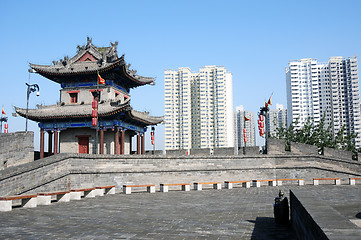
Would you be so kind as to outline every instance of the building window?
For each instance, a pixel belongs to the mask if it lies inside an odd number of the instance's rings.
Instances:
[[[78,93],[81,91],[67,91],[68,95],[69,93],[70,99],[70,103],[77,103],[78,101]]]
[[[73,103],[77,103],[78,99],[78,93],[70,93],[70,102]]]
[[[103,89],[99,89],[97,93],[97,90],[89,90],[89,93],[90,91],[93,97],[93,101],[95,101],[97,96],[100,98],[97,100],[100,100],[101,96],[101,91],[102,93]]]

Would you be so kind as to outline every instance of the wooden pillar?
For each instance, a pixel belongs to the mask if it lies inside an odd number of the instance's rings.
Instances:
[[[119,145],[120,149],[120,154],[124,154],[125,150],[124,152],[124,147],[125,133],[125,129],[121,129],[120,140],[120,147]]]
[[[59,131],[55,130],[54,135],[54,155],[58,153],[58,132]]]
[[[52,135],[53,135],[51,131],[48,131],[48,156],[52,155]]]
[[[41,128],[40,131],[40,159],[44,158],[44,129]]]
[[[138,133],[137,136],[137,154],[141,154],[140,147],[140,143],[141,145],[140,140],[140,133]]]
[[[100,143],[99,150],[99,154],[104,154],[104,130],[102,129],[100,129]]]
[[[144,132],[141,136],[141,154],[144,155],[145,153],[145,134]]]
[[[114,143],[114,153],[115,155],[119,154],[119,146],[120,148],[119,139],[119,129],[117,126],[115,130]]]
[[[129,137],[130,142],[129,143],[129,154],[132,154],[132,148],[133,144],[132,141],[133,136],[131,134]]]

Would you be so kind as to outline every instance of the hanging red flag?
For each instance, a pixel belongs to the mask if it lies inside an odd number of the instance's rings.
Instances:
[[[244,121],[249,121],[250,119],[245,116],[244,117]]]
[[[6,115],[6,114],[4,110],[4,108],[2,108],[2,114],[5,115]]]
[[[99,75],[99,71],[98,73],[98,84],[105,85],[105,80]]]

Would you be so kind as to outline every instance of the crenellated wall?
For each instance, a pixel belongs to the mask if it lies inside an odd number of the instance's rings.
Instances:
[[[0,170],[4,169],[8,167],[15,166],[34,161],[34,147],[33,143],[34,139],[34,132],[26,132],[4,133],[0,133]]]

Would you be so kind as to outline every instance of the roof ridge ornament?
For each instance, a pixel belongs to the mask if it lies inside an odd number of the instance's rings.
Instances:
[[[92,44],[92,37],[91,39],[88,35],[87,37],[87,44],[85,48],[86,49],[90,48],[90,47]]]

